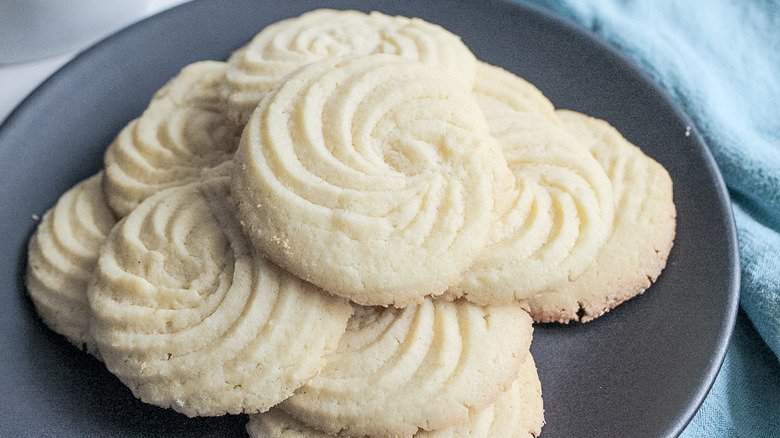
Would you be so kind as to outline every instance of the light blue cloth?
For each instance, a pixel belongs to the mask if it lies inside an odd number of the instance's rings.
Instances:
[[[682,436],[686,438],[701,437],[780,437],[780,265],[780,0],[515,0],[546,11],[590,29],[630,57],[656,80],[696,124],[715,156],[731,194],[738,231],[742,269],[741,312],[722,370],[704,404]]]

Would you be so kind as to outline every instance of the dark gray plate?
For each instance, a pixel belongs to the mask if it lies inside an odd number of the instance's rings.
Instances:
[[[538,327],[532,349],[537,361],[543,385],[547,424],[542,431],[545,437],[600,436],[675,436],[683,429],[703,400],[719,368],[734,324],[738,298],[738,271],[735,234],[727,193],[713,160],[696,131],[686,136],[688,121],[636,67],[585,32],[536,12],[507,3],[474,1],[437,2],[344,0],[338,1],[255,2],[247,0],[205,0],[187,4],[140,23],[113,36],[77,57],[37,89],[0,127],[0,391],[0,436],[59,437],[242,436],[245,416],[193,419],[140,403],[97,362],[45,328],[37,318],[23,286],[27,241],[36,224],[31,215],[41,215],[67,188],[100,169],[104,149],[123,126],[142,111],[154,91],[187,63],[205,59],[222,60],[267,24],[323,6],[417,16],[442,25],[461,35],[479,58],[514,71],[537,85],[559,107],[575,109],[608,120],[669,170],[674,182],[678,218],[677,239],[666,268],[656,286],[593,323]]]

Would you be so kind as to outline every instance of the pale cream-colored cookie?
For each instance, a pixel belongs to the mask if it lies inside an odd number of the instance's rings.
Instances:
[[[220,173],[220,167],[233,156],[241,131],[227,119],[226,103],[222,96],[222,89],[226,67],[225,63],[213,61],[204,61],[189,65],[157,92],[144,113],[125,127],[107,149],[104,160],[106,171],[104,190],[109,204],[118,217],[123,217],[147,197],[165,188],[187,184],[205,177],[212,177]]]
[[[447,296],[462,297],[481,305],[489,305],[530,298],[578,277],[591,265],[610,233],[613,217],[612,189],[607,175],[588,150],[563,128],[551,122],[550,118],[539,114],[510,108],[495,97],[474,92],[480,105],[487,114],[491,132],[502,144],[505,157],[516,179],[513,201],[492,230],[491,240],[459,282],[448,290]]]
[[[324,289],[364,305],[405,305],[421,302],[423,296],[440,293],[457,280],[483,248],[496,215],[508,200],[514,180],[496,140],[490,136],[481,111],[470,93],[462,91],[447,76],[423,64],[397,56],[380,54],[360,57],[329,58],[309,65],[287,77],[264,99],[246,127],[235,160],[233,187],[241,222],[253,242],[281,266]]]
[[[89,330],[89,309],[87,297],[87,285],[97,261],[99,249],[116,220],[104,199],[101,187],[102,172],[79,183],[62,195],[54,207],[45,213],[29,243],[26,286],[37,312],[46,325],[56,332],[62,334],[73,344],[94,354],[98,351]]]
[[[460,438],[465,437],[480,438],[489,438],[508,437],[515,438],[534,437],[539,435],[544,424],[544,414],[541,384],[533,357],[529,354],[520,371],[520,376],[512,385],[509,390],[501,394],[494,404],[471,416],[470,422],[455,427],[427,433],[420,433],[414,438]]]
[[[459,37],[441,27],[418,18],[395,17],[376,12],[368,14],[356,11],[316,10],[297,17],[278,22],[266,28],[244,47],[235,52],[228,60],[227,84],[232,118],[243,125],[264,95],[269,92],[276,82],[287,74],[305,65],[330,56],[353,55],[366,55],[376,53],[393,54],[416,60],[439,69],[450,75],[467,90],[471,90],[474,80],[476,59]]]
[[[532,320],[517,301],[506,306],[480,307],[463,300],[452,302],[427,298],[423,303],[403,309],[370,307],[357,307],[337,350],[329,359],[325,369],[278,407],[299,421],[331,434],[340,433],[345,436],[385,436],[410,437],[420,430],[437,430],[467,421],[470,414],[489,406],[517,379],[521,366],[528,357],[532,334]]]
[[[570,111],[557,111],[571,133],[588,147],[607,172],[612,184],[615,206],[614,226],[608,241],[599,253],[594,266],[573,282],[562,285],[554,290],[529,300],[534,319],[541,322],[590,321],[645,290],[654,282],[664,268],[675,237],[676,211],[673,200],[672,181],[667,171],[658,163],[646,155],[606,122]]]
[[[176,410],[189,416],[263,412],[286,398],[324,367],[326,354],[334,350],[352,312],[349,302],[325,293],[276,267],[253,250],[237,224],[231,210],[229,179],[225,177],[163,191],[147,199],[112,230],[101,250],[95,274],[88,290],[92,311],[91,330],[107,367],[143,401]]]
[[[487,120],[504,117],[509,113],[536,114],[543,117],[553,124],[564,126],[556,114],[554,106],[540,90],[524,79],[499,67],[481,61],[477,63],[476,78],[473,92],[480,102],[484,114]]]
[[[505,437],[518,438],[538,436],[544,423],[544,413],[541,386],[533,358],[529,355],[520,370],[520,376],[512,385],[508,391],[501,393],[494,403],[483,409],[470,415],[467,422],[456,426],[429,432],[423,430],[414,435],[415,438],[490,438]],[[280,409],[272,409],[268,413],[250,415],[247,430],[251,438],[318,438],[341,437],[344,435],[332,435],[322,432],[296,420]]]

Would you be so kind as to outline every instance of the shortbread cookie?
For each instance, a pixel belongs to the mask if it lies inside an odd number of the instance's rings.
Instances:
[[[461,438],[465,437],[478,438],[510,437],[514,438],[533,437],[538,436],[544,423],[544,416],[541,386],[533,358],[529,355],[520,370],[520,377],[514,382],[509,390],[500,394],[494,403],[483,409],[470,415],[467,422],[456,426],[429,432],[423,430],[414,435],[415,438]],[[266,413],[250,415],[247,430],[251,438],[323,438],[344,436],[326,434],[294,419],[283,411],[277,408]]]
[[[492,134],[502,143],[505,157],[516,179],[513,202],[493,228],[489,244],[480,254],[458,284],[449,289],[447,296],[463,297],[481,305],[492,305],[535,296],[581,275],[593,262],[610,233],[613,216],[612,190],[607,175],[588,150],[565,130],[541,115],[508,109],[493,97],[476,94],[481,107],[491,116],[488,120]]]
[[[393,54],[416,60],[439,69],[450,75],[466,90],[471,90],[474,82],[476,59],[459,37],[439,26],[417,18],[393,17],[377,12],[367,14],[355,11],[316,10],[295,18],[284,20],[267,27],[245,46],[234,53],[228,60],[229,66],[227,76],[231,115],[239,124],[245,124],[254,109],[264,95],[268,93],[277,81],[287,74],[305,65],[329,56],[364,55],[378,53]]]
[[[532,320],[518,302],[506,306],[480,307],[462,300],[451,302],[427,298],[422,304],[400,309],[393,308],[357,307],[346,332],[324,370],[278,407],[299,421],[331,434],[340,433],[345,436],[381,436],[410,437],[420,429],[436,430],[467,421],[470,413],[481,410],[490,404],[518,378],[520,368],[527,358],[532,336]]]
[[[556,114],[554,106],[540,90],[524,79],[499,67],[480,61],[477,65],[476,73],[477,77],[473,92],[481,103],[481,107],[487,120],[505,116],[509,113],[536,114],[559,126],[564,126]]]
[[[285,398],[324,367],[326,354],[334,350],[353,310],[347,300],[331,296],[288,274],[258,255],[243,235],[232,214],[228,177],[162,191],[147,199],[112,230],[101,250],[97,268],[88,292],[93,314],[91,329],[107,367],[143,401],[176,410],[189,416],[265,411]]]
[[[471,263],[484,246],[497,211],[508,201],[514,181],[497,141],[491,137],[481,111],[470,93],[462,91],[445,75],[421,63],[396,56],[379,54],[360,57],[331,58],[307,66],[284,79],[262,102],[247,125],[236,158],[233,188],[242,224],[254,243],[279,265],[326,290],[365,305],[395,305],[400,307],[421,301],[423,296],[442,293]]]
[[[226,119],[226,105],[221,92],[226,66],[225,62],[203,61],[186,66],[180,74],[158,91],[142,115],[128,124],[120,133],[107,150],[104,159],[106,171],[104,189],[108,202],[118,217],[123,217],[147,197],[163,189],[195,182],[205,176],[214,176],[216,168],[232,158],[242,131]]]
[[[658,163],[646,155],[606,122],[570,111],[558,111],[559,116],[573,134],[588,147],[607,172],[612,183],[615,205],[615,219],[612,233],[596,259],[595,266],[574,281],[529,301],[534,319],[541,322],[590,321],[645,290],[654,282],[664,268],[674,240],[676,223],[676,212],[672,194],[672,182],[667,171]]]
[[[544,424],[544,414],[541,384],[533,358],[530,354],[520,369],[520,376],[512,385],[509,390],[501,394],[496,402],[479,412],[473,415],[469,422],[456,427],[427,433],[418,433],[415,438],[460,438],[464,437],[483,438],[509,437],[514,438],[531,438],[539,435]]]
[[[29,242],[26,282],[28,292],[37,311],[44,323],[56,332],[62,334],[73,344],[93,354],[97,351],[94,340],[89,332],[89,309],[87,297],[87,285],[98,258],[98,250],[116,221],[104,199],[101,187],[102,172],[79,183],[62,195],[54,207],[43,215],[41,222]]]

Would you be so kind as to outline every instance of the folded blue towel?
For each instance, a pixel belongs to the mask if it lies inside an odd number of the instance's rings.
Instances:
[[[588,28],[630,57],[657,81],[694,122],[713,152],[730,192],[738,231],[742,281],[740,304],[746,318],[741,313],[722,369],[707,399],[683,435],[687,437],[716,437],[727,436],[780,437],[780,261],[780,2],[773,0],[736,1],[732,0],[516,0],[547,11]]]

